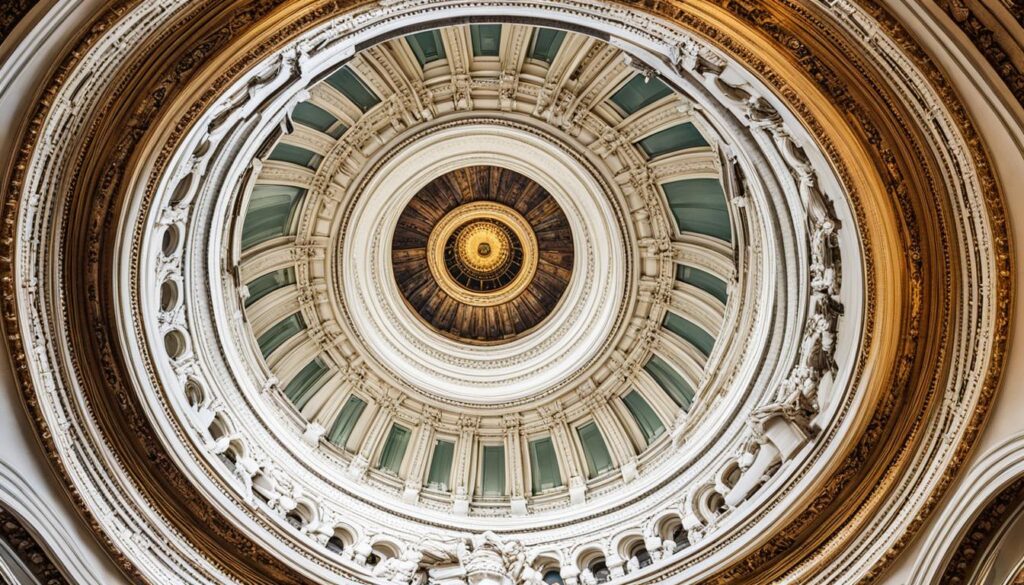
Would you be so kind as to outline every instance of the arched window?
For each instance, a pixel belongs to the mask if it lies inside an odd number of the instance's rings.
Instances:
[[[672,540],[675,542],[677,551],[682,549],[690,544],[688,538],[686,531],[680,526],[673,531],[672,536]]]
[[[342,539],[337,536],[332,536],[328,541],[326,545],[327,549],[333,553],[337,554],[341,554],[345,548],[345,544]]]
[[[603,583],[611,580],[611,574],[605,562],[605,558],[602,556],[593,560],[588,564],[588,568],[591,572],[598,583]]]
[[[651,565],[653,561],[643,542],[639,542],[630,549],[630,557],[636,557],[641,568]]]
[[[297,511],[293,510],[286,515],[286,521],[296,529],[301,529],[304,523],[303,519]]]

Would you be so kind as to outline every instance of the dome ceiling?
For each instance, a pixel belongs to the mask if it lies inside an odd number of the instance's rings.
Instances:
[[[783,321],[774,332],[764,326],[796,292],[775,281],[760,260],[737,260],[778,235],[759,213],[779,204],[771,193],[741,186],[738,168],[722,159],[731,137],[682,92],[600,39],[550,28],[510,24],[449,26],[406,35],[367,47],[308,90],[309,98],[289,107],[284,130],[263,148],[240,220],[239,283],[245,285],[243,330],[261,358],[250,364],[254,371],[270,370],[282,415],[301,417],[298,434],[319,444],[323,459],[311,463],[332,482],[355,480],[369,495],[416,508],[438,525],[513,526],[523,517],[541,527],[570,513],[582,520],[612,501],[639,496],[647,513],[703,474],[717,453],[742,446],[752,405],[769,397],[754,380],[771,378],[778,335],[799,325]],[[831,227],[818,236],[831,283],[822,309],[826,333],[836,335],[841,275],[835,212],[821,193],[811,194]],[[657,528],[666,549],[682,549],[703,537],[705,527],[684,530],[678,516]],[[828,354],[809,356],[811,384],[822,375],[836,376]],[[693,503],[718,510],[727,491],[718,488]],[[812,392],[805,407],[807,417],[828,417]],[[502,90],[499,66],[519,71],[515,83]],[[779,465],[774,455],[747,473],[760,477]],[[724,485],[744,483],[738,466]],[[394,558],[400,553],[377,547],[373,555]],[[339,538],[351,547],[357,535],[339,531]],[[785,264],[804,272],[794,253]],[[368,131],[378,136],[377,144],[363,142]],[[254,498],[271,495],[254,484]]]
[[[398,220],[391,245],[394,278],[410,307],[438,332],[473,342],[508,342],[538,325],[553,311],[570,281],[574,257],[571,228],[565,215],[552,196],[533,180],[508,169],[492,166],[477,166],[454,170],[431,181],[411,198]]]
[[[23,151],[33,195],[83,180],[67,197],[32,196],[5,224],[21,255],[8,280],[29,312],[9,310],[20,371],[42,390],[32,402],[56,460],[110,546],[146,559],[131,566],[148,580],[217,582],[556,583],[587,585],[613,579],[641,582],[829,581],[791,560],[825,555],[835,571],[867,575],[899,542],[879,526],[910,526],[944,490],[939,483],[971,425],[943,410],[964,399],[983,401],[986,371],[1001,349],[972,329],[997,321],[997,249],[983,155],[942,124],[968,131],[941,108],[913,109],[938,97],[914,60],[854,27],[874,18],[854,6],[821,6],[829,18],[813,18],[781,3],[756,14],[694,2],[670,14],[636,12],[625,5],[398,3],[347,10],[246,12],[182,61],[228,60],[191,80],[157,76],[120,122],[126,144],[90,152],[88,169],[108,169],[96,189],[71,161],[89,122],[107,124],[103,83],[132,91],[99,67],[53,96],[54,120],[38,121],[47,152]],[[141,34],[179,21],[171,9],[118,13],[119,24]],[[925,436],[900,424],[930,417],[948,421],[946,437]],[[959,294],[980,312],[968,319],[944,313]],[[917,352],[916,340],[932,334],[950,351]],[[106,48],[115,56],[135,45],[122,35]],[[68,353],[35,345],[47,339],[68,339]],[[813,69],[809,53],[827,60],[829,76]],[[821,51],[822,38],[856,50]],[[827,529],[862,524],[863,536]],[[888,150],[893,140],[914,141],[915,148]],[[764,35],[754,56],[745,35]],[[188,525],[205,530],[186,543]],[[899,414],[897,402],[922,410]]]

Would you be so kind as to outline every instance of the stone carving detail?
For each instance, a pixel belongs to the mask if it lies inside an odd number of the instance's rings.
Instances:
[[[503,70],[500,75],[499,82],[499,102],[501,111],[511,111],[515,109],[517,103],[518,77],[518,72],[511,70]]]
[[[514,585],[523,582],[524,574],[534,579],[526,564],[526,550],[519,541],[503,539],[491,531],[476,534],[447,537],[431,535],[423,537],[417,544],[408,546],[398,558],[385,559],[373,569],[374,575],[397,585],[410,585],[415,582],[427,585]]]
[[[252,504],[253,502],[253,478],[261,471],[261,465],[256,461],[244,455],[239,455],[236,460],[233,469],[233,475],[241,483],[243,497],[246,502]]]
[[[9,548],[40,583],[47,585],[62,585],[70,583],[65,577],[48,552],[22,524],[17,517],[5,509],[0,508],[0,536]]]

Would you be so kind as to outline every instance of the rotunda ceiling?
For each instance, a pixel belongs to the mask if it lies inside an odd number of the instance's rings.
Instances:
[[[239,358],[224,365],[244,376],[269,377],[272,412],[258,415],[281,436],[319,443],[318,457],[300,463],[327,479],[321,493],[348,492],[410,508],[437,527],[486,527],[547,526],[572,518],[573,531],[603,531],[612,527],[599,511],[632,498],[645,514],[711,474],[735,490],[710,490],[693,504],[717,512],[753,492],[833,416],[816,385],[847,376],[852,362],[834,362],[835,344],[851,342],[855,329],[839,330],[842,286],[841,220],[830,196],[808,189],[809,225],[775,222],[787,204],[786,189],[764,181],[776,172],[760,145],[742,142],[717,111],[601,39],[550,28],[515,24],[472,25],[425,30],[368,45],[285,108],[283,131],[269,127],[250,181],[243,186],[236,231],[223,232],[238,262],[244,318],[237,330]],[[791,437],[752,468],[744,462],[759,427],[776,419],[777,378],[807,387]],[[813,312],[830,341],[797,357],[808,369],[788,374],[783,339],[804,329],[786,305]],[[705,531],[671,523],[659,529],[678,546],[701,539]],[[814,231],[814,274],[792,245]],[[810,306],[804,296],[813,278],[825,300]],[[483,55],[480,36],[492,35],[499,55]],[[519,71],[514,83],[501,85],[501,66]],[[801,275],[791,286],[779,273]],[[754,253],[773,247],[779,258]],[[794,141],[785,147],[809,157]],[[226,307],[237,302],[229,286]],[[722,472],[723,455],[734,467]]]
[[[970,123],[935,105],[951,100],[929,62],[865,23],[886,17],[845,3],[821,3],[813,14],[781,2],[751,14],[742,3],[651,5],[649,14],[618,3],[391,2],[351,8],[315,3],[210,13],[216,35],[181,39],[181,58],[152,79],[131,68],[154,54],[141,40],[196,25],[186,0],[168,0],[165,7],[111,13],[111,42],[77,51],[36,120],[16,172],[24,174],[26,201],[3,210],[18,260],[2,259],[18,308],[7,307],[8,333],[47,447],[112,549],[130,551],[132,569],[150,580],[279,583],[329,582],[458,583],[484,579],[590,585],[611,578],[651,582],[814,581],[802,559],[826,556],[833,570],[867,575],[933,505],[975,424],[948,411],[963,400],[984,406],[1003,342],[985,335],[1007,307],[998,196],[987,182],[985,155],[969,141]],[[910,426],[929,417],[946,421],[944,436],[926,436]],[[93,127],[122,138],[108,148],[88,149]],[[919,352],[917,341],[928,334],[949,351]],[[954,296],[977,315],[951,315]],[[110,112],[110,91],[131,103]],[[78,59],[95,57],[104,67],[77,67]],[[863,534],[829,527],[856,525]]]

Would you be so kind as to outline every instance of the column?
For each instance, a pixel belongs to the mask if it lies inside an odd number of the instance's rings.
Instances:
[[[479,424],[479,418],[464,415],[459,418],[458,422],[459,434],[454,457],[453,484],[454,488],[453,514],[466,516],[469,510],[470,496],[474,487],[473,476],[473,457],[475,450],[475,439]]]
[[[403,494],[403,500],[414,504],[417,500],[422,486],[422,480],[427,462],[430,456],[430,449],[434,436],[434,428],[439,419],[439,413],[434,407],[424,406],[420,415],[416,435],[416,440],[412,448],[410,466]]]
[[[552,440],[556,450],[562,471],[567,478],[571,504],[581,504],[585,502],[586,484],[586,478],[574,448],[567,420],[560,406],[556,404],[554,408],[542,408],[541,413],[547,420]]]
[[[525,487],[524,464],[521,435],[521,421],[518,414],[505,414],[502,420],[505,435],[506,473],[510,488],[511,511],[513,516],[520,516],[525,515],[527,510],[525,497],[526,491]]]

